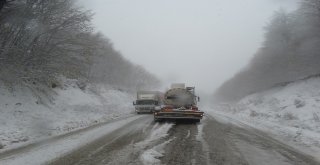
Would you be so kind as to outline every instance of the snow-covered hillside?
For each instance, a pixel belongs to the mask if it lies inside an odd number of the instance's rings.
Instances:
[[[85,90],[81,90],[77,85],[75,80],[63,80],[63,86],[58,87],[47,93],[31,90],[33,88],[24,88],[26,87],[15,88],[13,92],[4,87],[0,87],[0,152],[6,150],[30,143],[48,137],[61,134],[79,129],[115,118],[133,113],[132,102],[133,98],[132,94],[108,87],[104,86],[88,86]]]
[[[311,149],[311,152],[316,151],[320,154],[320,77],[314,77],[305,80],[301,80],[284,86],[278,86],[268,90],[250,95],[242,99],[235,104],[223,104],[217,105],[213,108],[212,115],[221,115],[232,118],[252,126],[274,134],[281,138],[283,141],[294,144],[302,148]]]

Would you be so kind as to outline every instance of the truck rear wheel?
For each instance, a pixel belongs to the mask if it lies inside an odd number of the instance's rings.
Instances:
[[[154,122],[161,122],[163,120],[155,118],[154,117]]]
[[[196,123],[200,122],[200,119],[195,119],[194,122]]]

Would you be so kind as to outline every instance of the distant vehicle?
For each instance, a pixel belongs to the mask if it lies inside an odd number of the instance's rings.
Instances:
[[[193,121],[198,122],[202,119],[204,112],[200,111],[197,106],[197,102],[201,99],[195,95],[195,87],[185,87],[185,84],[180,83],[178,84],[173,84],[171,85],[171,89],[167,90],[164,95],[164,105],[159,109],[154,112],[154,119],[155,121],[171,119],[185,119]]]
[[[155,111],[156,107],[161,106],[163,103],[163,93],[162,93],[158,91],[138,91],[137,93],[137,97],[135,102],[133,102],[134,107],[135,105],[135,110],[138,114],[143,113],[152,113]]]

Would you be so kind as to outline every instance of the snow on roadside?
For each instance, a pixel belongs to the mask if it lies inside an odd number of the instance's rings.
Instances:
[[[320,78],[310,78],[310,79],[298,81],[284,86],[275,87],[269,90],[247,96],[235,104],[224,104],[216,105],[206,112],[213,116],[217,116],[231,122],[240,121],[240,123],[254,127],[273,134],[279,139],[296,147],[312,155],[318,156],[320,153],[320,118],[319,120],[320,112]]]
[[[0,85],[0,153],[24,145],[35,142],[35,141],[83,128],[102,122],[122,116],[128,115],[133,112],[132,103],[133,97],[131,94],[108,87],[102,86],[90,86],[84,90],[79,89],[74,80],[64,80],[64,86],[59,88],[58,87],[51,91],[50,95],[42,95],[29,88],[17,87],[14,91],[10,91],[6,88]]]
[[[106,134],[113,132],[115,130],[120,128],[133,121],[143,117],[143,116],[139,115],[130,117],[103,125],[93,129],[91,129],[80,134],[75,134],[59,140],[46,143],[42,143],[42,144],[36,147],[31,150],[28,150],[22,153],[13,155],[2,159],[0,159],[0,164],[5,165],[19,165],[23,164],[24,165],[45,164],[51,161],[56,158],[66,154],[86,144],[91,141],[94,141],[100,138]]]

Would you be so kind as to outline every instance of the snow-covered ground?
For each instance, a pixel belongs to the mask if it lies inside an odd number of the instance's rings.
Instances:
[[[44,91],[40,92],[32,88],[20,87],[15,87],[14,91],[9,91],[9,89],[0,85],[0,152],[25,145],[39,140],[83,128],[119,117],[128,115],[134,112],[132,105],[133,95],[110,87],[102,86],[89,86],[84,90],[82,90],[77,86],[76,81],[63,79],[63,86],[55,88],[51,91],[46,92]]]
[[[320,77],[316,78],[312,78],[291,83],[285,86],[280,86],[258,93],[253,94],[246,97],[234,104],[221,104],[208,108],[207,112],[213,116],[218,116],[230,121],[232,120],[239,123],[243,123],[245,125],[251,126],[273,134],[277,138],[288,144],[292,145],[298,149],[318,157],[320,153]]]
[[[109,134],[114,131],[133,121],[143,117],[143,116],[139,115],[134,116],[123,119],[117,121],[102,125],[94,129],[91,129],[81,133],[74,134],[65,138],[47,142],[48,143],[43,143],[36,147],[31,150],[28,150],[24,152],[6,157],[0,160],[0,164],[5,165],[21,165],[21,164],[25,165],[46,164],[52,161],[56,158],[60,157],[68,153],[69,153],[75,149],[100,138],[106,134]]]

